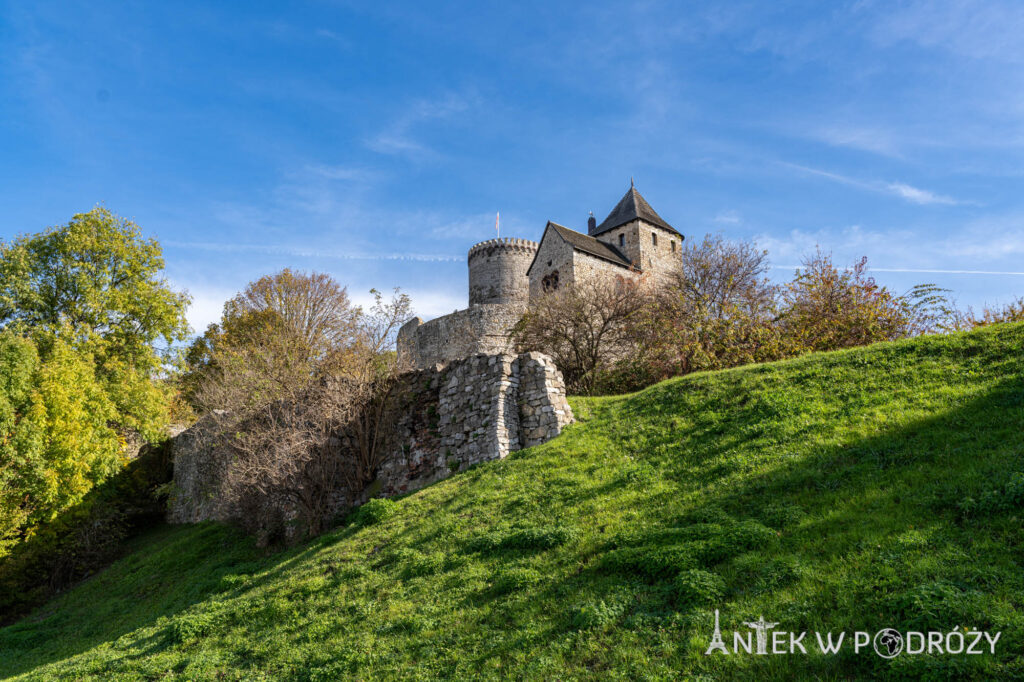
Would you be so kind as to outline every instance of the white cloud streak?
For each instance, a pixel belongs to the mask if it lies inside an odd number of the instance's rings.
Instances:
[[[941,195],[900,182],[867,181],[803,165],[780,161],[780,165],[805,173],[821,177],[837,183],[858,188],[863,190],[897,197],[909,202],[921,205],[960,205],[964,203],[950,197]]]
[[[410,261],[433,262],[457,262],[466,260],[465,256],[446,255],[442,254],[396,253],[363,254],[329,249],[274,245],[238,244],[207,242],[187,242],[167,240],[162,243],[166,247],[228,253],[261,253],[273,255],[285,255],[304,258],[328,258],[340,260],[371,261]]]
[[[989,276],[1024,276],[1024,272],[1018,271],[963,270],[947,269],[894,268],[883,268],[875,267],[868,265],[868,272],[907,273],[944,274],[982,275]],[[770,269],[781,270],[803,270],[805,266],[801,265],[773,265]]]

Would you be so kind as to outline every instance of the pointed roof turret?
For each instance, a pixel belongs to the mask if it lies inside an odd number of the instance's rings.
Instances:
[[[631,180],[631,187],[603,222],[589,233],[592,237],[638,219],[666,229],[677,234],[681,234],[661,218],[635,188]]]

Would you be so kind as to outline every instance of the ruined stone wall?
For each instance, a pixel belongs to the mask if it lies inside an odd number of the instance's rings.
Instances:
[[[225,462],[231,458],[229,454],[215,447],[212,439],[214,423],[209,415],[172,438],[170,442],[171,456],[173,463],[173,487],[168,504],[168,521],[172,523],[194,523],[206,520],[228,521],[230,516],[221,503],[221,491],[225,470]]]
[[[404,374],[384,420],[389,426],[383,442],[383,455],[374,483],[357,494],[340,485],[336,497],[336,514],[371,497],[396,495],[416,490],[477,463],[501,458],[518,449],[535,446],[556,436],[574,419],[565,395],[564,383],[552,359],[538,352],[519,355],[477,355],[447,364]],[[221,505],[218,490],[231,457],[210,448],[209,440],[203,438],[204,421],[177,436],[172,444],[174,461],[174,486],[167,517],[173,524],[213,520],[229,521],[240,512]],[[347,443],[344,433],[334,440],[342,457]]]
[[[526,303],[518,303],[478,305],[424,322],[419,318],[414,318],[403,326],[399,332],[397,343],[400,358],[414,368],[423,369],[439,364],[443,365],[477,354],[496,354],[513,352],[513,345],[508,334],[526,311]]]
[[[516,356],[508,354],[472,356],[443,368],[417,372],[414,379],[421,387],[408,402],[417,408],[405,412],[378,476],[379,493],[386,496],[412,491],[481,462],[503,458],[513,451],[545,442],[558,435],[574,419],[566,398],[563,380],[552,359],[540,353],[529,353]]]

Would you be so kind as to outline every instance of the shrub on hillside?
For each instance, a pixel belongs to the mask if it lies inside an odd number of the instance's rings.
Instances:
[[[570,623],[574,629],[587,629],[605,627],[614,623],[622,617],[626,610],[625,605],[621,603],[606,603],[603,599],[593,603],[584,605],[573,609],[570,614]]]
[[[533,568],[512,566],[513,567],[503,567],[496,572],[492,579],[491,589],[494,594],[499,595],[507,594],[529,588],[540,582],[544,578],[540,572]]]
[[[603,556],[597,566],[598,572],[628,576],[639,576],[655,580],[663,580],[672,578],[684,570],[696,566],[696,560],[692,548],[685,545],[644,545],[633,547],[626,547],[610,551]]]
[[[676,576],[673,585],[677,602],[682,605],[691,606],[699,606],[719,603],[725,592],[725,581],[717,575],[701,569],[688,569],[681,572]]]
[[[352,517],[352,522],[357,525],[364,526],[373,525],[381,522],[392,516],[397,510],[397,504],[394,500],[387,498],[375,498],[368,501],[354,511]]]
[[[473,538],[467,545],[467,549],[474,552],[487,553],[509,550],[516,550],[525,551],[550,549],[575,540],[579,535],[574,529],[558,526],[549,526],[493,531]]]

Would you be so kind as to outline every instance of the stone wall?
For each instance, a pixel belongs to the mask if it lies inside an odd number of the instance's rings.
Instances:
[[[574,272],[574,281],[577,286],[586,287],[588,283],[594,283],[613,284],[618,281],[627,281],[634,280],[641,276],[639,272],[590,255],[584,252],[576,251],[573,255],[572,265]]]
[[[517,356],[507,354],[474,356],[443,367],[416,372],[411,380],[421,388],[404,398],[406,403],[414,408],[405,410],[396,430],[397,438],[388,444],[388,451],[378,476],[380,494],[388,496],[411,491],[481,462],[503,458],[515,450],[540,444],[558,435],[574,418],[567,402],[563,380],[552,359],[540,353],[527,353]]]
[[[543,239],[529,274],[529,295],[531,299],[536,299],[543,295],[545,291],[543,284],[545,278],[551,278],[557,276],[559,289],[573,284],[574,273],[573,264],[573,248],[552,229],[548,238]]]
[[[419,318],[414,318],[403,326],[399,332],[397,344],[400,357],[414,368],[423,369],[439,364],[443,365],[477,354],[497,354],[513,352],[513,345],[508,334],[526,310],[526,303],[478,305],[424,322]]]
[[[670,277],[681,270],[682,256],[682,237],[661,227],[639,220],[635,220],[618,228],[609,231],[597,237],[601,241],[621,249],[645,274],[649,274],[652,281],[663,283]],[[624,235],[624,247],[618,247],[620,234]],[[657,234],[657,244],[653,244],[652,234]]]
[[[339,486],[336,497],[336,514],[375,496],[392,496],[416,490],[475,464],[507,456],[510,452],[542,443],[558,435],[574,418],[566,399],[563,381],[551,358],[538,352],[516,356],[511,354],[479,355],[404,375],[384,421],[391,425],[383,443],[384,451],[375,482],[358,494]],[[173,439],[174,483],[167,519],[174,524],[210,520],[229,521],[240,512],[221,505],[218,492],[231,456],[210,447],[209,440],[203,437],[208,421],[202,421]],[[334,441],[341,457],[346,440],[343,435]]]
[[[213,421],[212,417],[205,417],[189,428],[179,433],[170,440],[171,456],[173,463],[173,488],[168,505],[168,521],[172,523],[194,523],[206,520],[229,521],[228,515],[220,502],[220,493],[225,471],[225,463],[231,456],[212,445]]]

